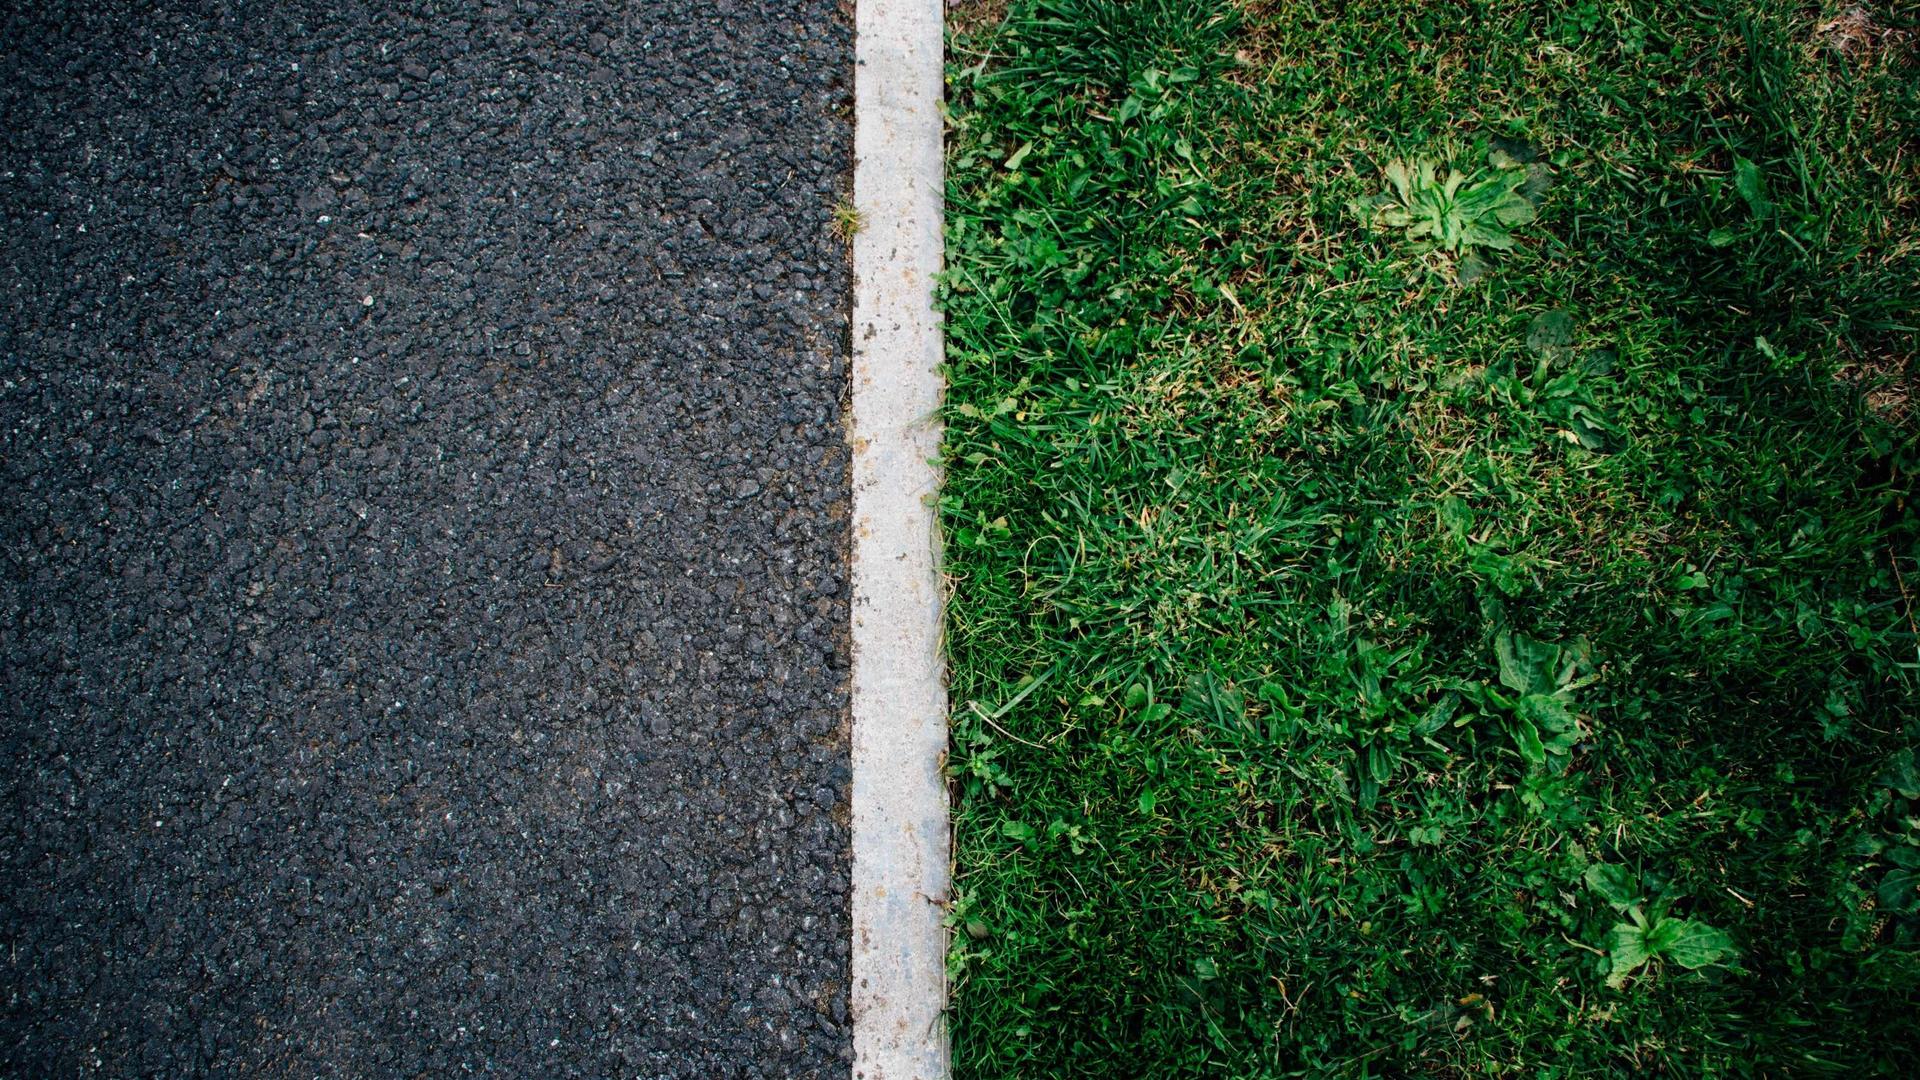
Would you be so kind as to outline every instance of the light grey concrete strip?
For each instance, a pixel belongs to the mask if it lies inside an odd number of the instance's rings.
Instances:
[[[865,220],[853,244],[855,276],[851,432],[853,455],[852,630],[852,1009],[856,1080],[944,1080],[949,1074],[943,912],[949,881],[948,801],[940,760],[946,745],[946,689],[941,633],[942,603],[934,520],[940,430],[936,413],[943,390],[941,324],[931,305],[942,249],[942,0],[858,0],[854,200]]]

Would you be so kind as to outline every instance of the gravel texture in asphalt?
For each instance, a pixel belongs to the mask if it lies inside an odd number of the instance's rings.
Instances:
[[[850,168],[851,32],[833,2],[801,0],[779,9],[730,0],[12,4],[0,19],[0,557],[4,818],[0,828],[0,1074],[27,1076],[847,1076],[846,452],[841,431],[850,272],[826,225]]]

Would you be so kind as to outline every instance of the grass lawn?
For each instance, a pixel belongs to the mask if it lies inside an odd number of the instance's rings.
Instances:
[[[1911,1073],[1920,1041],[1920,669],[1915,353],[1920,296],[1920,17],[1910,5],[1746,1],[1016,0],[1007,11],[958,8],[949,41],[947,540],[957,875],[952,913],[955,1069],[959,1078]]]

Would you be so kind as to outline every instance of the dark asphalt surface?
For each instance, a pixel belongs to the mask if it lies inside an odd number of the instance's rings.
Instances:
[[[835,4],[678,0],[378,4],[276,1],[254,4],[6,4],[0,17],[0,519],[4,824],[0,824],[0,1076],[794,1077],[847,1075],[846,452],[838,422],[846,380],[848,268],[824,226],[850,169],[851,34]]]

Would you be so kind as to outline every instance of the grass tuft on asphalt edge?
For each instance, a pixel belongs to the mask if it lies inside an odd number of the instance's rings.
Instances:
[[[1920,278],[1920,28],[1888,4],[1622,3],[1017,0],[1004,14],[969,8],[949,36],[946,491],[956,882],[952,907],[955,1075],[963,1078],[1893,1073],[1920,1047],[1920,722],[1916,715],[1915,331]]]

